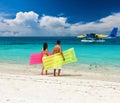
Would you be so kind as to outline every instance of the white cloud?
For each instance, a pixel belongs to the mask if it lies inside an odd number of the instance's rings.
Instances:
[[[29,23],[30,24],[31,22],[37,22],[38,21],[38,14],[34,13],[33,11],[30,11],[30,12],[24,12],[24,13],[23,12],[19,12],[16,14],[16,18],[15,19],[7,19],[3,21],[10,25],[10,26],[19,25],[19,24],[22,25],[22,24],[28,25],[26,23]],[[30,23],[29,22],[30,22]]]
[[[0,18],[9,17],[11,16],[11,14],[2,12],[0,12]]]
[[[10,31],[6,33],[8,34],[2,32],[1,34],[0,32],[0,35],[5,36],[3,35],[7,36],[5,35],[10,36],[28,36],[26,35],[30,36],[34,36],[34,33],[36,29],[39,30],[38,15],[39,14],[37,14],[32,11],[28,12],[19,12],[16,14],[16,18],[14,19],[5,19],[5,18],[1,20],[0,25],[0,31]]]
[[[80,22],[72,24],[68,23],[66,17],[59,17],[49,16],[43,15],[40,19],[38,14],[32,11],[28,12],[19,12],[17,13],[15,18],[13,19],[6,19],[4,16],[3,18],[0,14],[0,36],[71,36],[69,35],[75,36],[84,33],[88,33],[92,32],[99,33],[109,33],[113,27],[117,27],[120,28],[120,13],[116,13],[104,18],[101,18],[100,20],[93,22],[84,23]],[[120,30],[119,33],[117,34],[120,34]]]
[[[48,26],[57,27],[55,26],[59,27],[67,25],[66,24],[66,22],[67,18],[63,17],[58,17],[46,16],[44,15],[40,20],[40,26],[43,26],[50,27]]]
[[[67,18],[63,17],[59,17],[47,16],[44,15],[40,20],[40,28],[44,31],[46,35],[53,35],[58,36],[56,35],[61,36],[67,35],[67,31],[69,30],[66,29],[67,27],[70,28],[70,24],[67,23]]]

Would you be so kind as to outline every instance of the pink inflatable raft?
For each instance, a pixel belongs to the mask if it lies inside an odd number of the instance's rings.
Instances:
[[[31,54],[30,59],[30,60],[29,64],[32,65],[37,64],[41,64],[42,62],[43,53],[40,53],[36,54]],[[52,52],[49,52],[49,55],[52,55]]]

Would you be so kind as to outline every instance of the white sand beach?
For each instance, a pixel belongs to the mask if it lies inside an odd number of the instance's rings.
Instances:
[[[0,103],[120,103],[120,78],[118,78],[114,76],[112,81],[112,77],[108,76],[107,79],[103,78],[102,80],[99,75],[94,75],[93,77],[89,75],[85,75],[84,73],[76,74],[71,74],[63,72],[61,76],[59,77],[54,77],[51,71],[50,74],[46,76],[46,75],[41,76],[40,73],[40,69],[33,69],[25,66],[17,65],[10,64],[5,66],[5,64],[0,64]]]

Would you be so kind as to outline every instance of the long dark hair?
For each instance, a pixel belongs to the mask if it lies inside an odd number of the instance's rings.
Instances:
[[[43,50],[45,51],[48,47],[47,43],[45,43],[47,42],[43,43]]]
[[[57,44],[60,45],[60,40],[57,40]]]

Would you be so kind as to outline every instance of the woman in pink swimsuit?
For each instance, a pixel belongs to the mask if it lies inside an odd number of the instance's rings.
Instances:
[[[43,46],[43,51],[42,49],[43,57],[43,58],[49,55],[48,52],[48,47],[47,43],[44,43]],[[43,75],[44,73],[44,66],[42,64],[42,68],[41,75]],[[47,70],[45,70],[45,73],[47,76]]]

